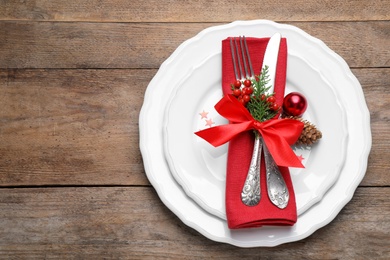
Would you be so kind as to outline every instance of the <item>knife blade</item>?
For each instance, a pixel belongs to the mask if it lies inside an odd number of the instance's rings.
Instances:
[[[268,65],[268,76],[269,81],[268,82],[267,87],[270,87],[268,91],[267,92],[271,95],[274,91],[274,84],[276,72],[276,68],[278,55],[279,51],[281,37],[281,33],[275,33],[270,39],[267,45],[263,60],[261,71],[262,72],[266,65],[267,67]]]

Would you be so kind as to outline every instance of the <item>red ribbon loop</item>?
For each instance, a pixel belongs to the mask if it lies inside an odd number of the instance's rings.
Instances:
[[[215,108],[219,114],[229,120],[231,124],[217,126],[199,131],[194,133],[216,147],[226,143],[240,133],[246,131],[256,129],[261,135],[265,143],[275,162],[279,166],[304,168],[301,162],[293,151],[290,146],[296,142],[302,131],[304,124],[298,120],[290,119],[273,119],[262,122],[256,121],[245,107],[235,98],[231,95],[225,95],[215,106]]]

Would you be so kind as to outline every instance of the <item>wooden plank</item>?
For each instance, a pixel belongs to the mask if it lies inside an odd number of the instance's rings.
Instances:
[[[246,19],[268,19],[278,21],[325,21],[388,20],[390,11],[388,1],[382,0],[352,1],[353,0],[339,1],[326,0],[322,1],[308,0],[267,1],[263,0],[235,1],[211,1],[206,0],[196,1],[174,1],[170,0],[154,1],[135,1],[113,0],[109,1],[89,0],[80,2],[76,0],[65,1],[55,0],[49,1],[45,0],[25,1],[21,4],[16,1],[10,1],[2,0],[0,4],[0,19],[7,20],[67,21],[130,22],[222,22]]]
[[[149,185],[145,175],[139,148],[138,120],[145,90],[149,82],[155,74],[157,70],[130,70],[120,69],[98,70],[18,70],[0,70],[0,143],[0,186],[45,185]],[[353,71],[362,84],[370,111],[373,136],[373,146],[369,160],[368,170],[362,185],[381,186],[390,184],[389,165],[390,152],[388,148],[390,144],[390,134],[388,130],[388,124],[390,100],[390,69],[354,69]]]
[[[139,150],[138,120],[143,98],[144,91],[156,70],[1,70],[0,75],[0,101],[2,109],[0,111],[0,185],[93,184],[107,185],[112,184],[124,185],[135,184],[144,185],[148,183],[144,174],[142,160]]]
[[[158,68],[165,59],[184,41],[194,36],[200,31],[216,24],[192,23],[170,23],[164,24],[146,23],[81,23],[1,21],[0,26],[0,68]],[[380,21],[378,22],[336,22],[292,23],[312,35],[322,40],[332,49],[343,57],[351,67],[389,67],[390,55],[389,49],[390,39],[387,34],[390,29],[390,21]]]
[[[366,175],[361,184],[362,185],[388,185],[389,183],[388,172],[390,168],[390,153],[386,150],[389,150],[390,144],[389,122],[390,114],[390,69],[354,69],[352,70],[362,86],[368,108],[370,112],[372,143],[372,147],[369,159],[368,169],[367,170]],[[375,178],[369,177],[374,174]]]
[[[252,258],[260,255],[264,258],[283,259],[388,259],[390,243],[389,237],[390,227],[390,201],[388,195],[389,188],[359,188],[351,201],[332,222],[304,240],[279,246],[275,248],[255,248],[243,249],[209,240],[184,224],[162,204],[152,188],[142,187],[118,188],[66,188],[0,189],[0,258],[14,259],[27,258],[31,259],[58,258],[85,259],[120,258],[143,259],[147,258],[182,259],[203,259],[212,256],[219,259]]]

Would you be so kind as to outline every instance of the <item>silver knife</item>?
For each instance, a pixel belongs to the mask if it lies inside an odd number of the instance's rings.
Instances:
[[[289,199],[289,192],[280,171],[268,149],[261,136],[260,137],[260,142],[263,147],[264,151],[264,155],[266,168],[266,176],[267,190],[268,196],[272,203],[278,207],[282,209],[286,207],[288,203]],[[268,65],[268,71],[269,81],[267,85],[270,87],[267,94],[272,94],[274,91],[274,87],[277,64],[277,60],[279,51],[281,36],[278,32],[271,37],[267,46],[263,61],[262,70],[263,72],[264,67]]]

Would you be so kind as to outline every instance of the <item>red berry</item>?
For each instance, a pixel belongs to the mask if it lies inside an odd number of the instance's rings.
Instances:
[[[245,92],[244,93],[248,95],[251,95],[252,94],[254,90],[252,86],[248,87],[245,87],[244,90]]]
[[[252,87],[245,87],[242,89],[242,93],[245,95],[248,95],[252,94],[251,89],[250,88]]]
[[[260,98],[263,102],[266,98],[266,95],[264,94],[262,94]]]
[[[247,78],[244,82],[244,86],[246,87],[250,87],[252,84],[252,82],[248,79]]]
[[[233,91],[233,95],[237,97],[239,97],[241,94],[241,90],[239,89],[234,89]]]
[[[267,98],[267,102],[270,103],[275,103],[276,102],[276,98],[274,96],[270,96]]]
[[[277,103],[272,103],[271,102],[270,109],[274,111],[278,111],[280,107],[279,106]]]
[[[241,82],[240,80],[236,80],[233,85],[234,85],[235,88],[240,88],[242,83]]]
[[[247,102],[246,103],[250,101],[251,97],[248,95],[244,95],[242,99],[245,101],[243,102]]]

